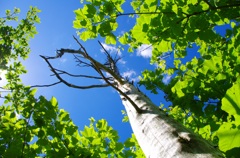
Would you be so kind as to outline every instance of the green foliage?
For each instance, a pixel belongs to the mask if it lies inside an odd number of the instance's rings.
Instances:
[[[226,0],[219,1],[215,0],[193,0],[189,1],[177,0],[145,0],[133,0],[131,4],[133,11],[126,13],[119,12],[114,6],[120,7],[120,1],[116,4],[112,3],[111,11],[104,16],[101,13],[100,5],[107,6],[112,1],[91,1],[90,4],[94,11],[94,15],[90,16],[85,11],[84,16],[79,13],[84,13],[84,8],[76,11],[76,19],[74,22],[74,27],[81,30],[80,38],[83,39],[82,35],[92,31],[95,26],[94,36],[84,36],[84,40],[95,38],[100,34],[103,37],[107,37],[106,41],[112,44],[119,43],[129,46],[128,52],[132,52],[137,48],[143,44],[152,45],[152,56],[151,63],[159,66],[154,71],[146,70],[142,73],[142,80],[139,82],[152,92],[157,94],[159,89],[165,93],[166,100],[172,102],[172,106],[165,110],[171,116],[206,139],[218,144],[220,149],[229,157],[239,155],[240,151],[239,136],[240,104],[239,97],[239,80],[240,60],[239,56],[240,48],[240,1]],[[117,38],[117,42],[110,42],[108,35],[114,36],[116,27],[110,27],[110,22],[114,22],[114,26],[121,26],[117,22],[117,18],[121,16],[132,16],[137,15],[133,20],[136,20],[135,26]],[[167,83],[163,82],[163,78],[167,76],[171,76],[171,80]],[[215,30],[228,27],[220,33]],[[88,22],[84,26],[80,25],[84,20]],[[173,60],[169,60],[166,56],[170,56]]]
[[[13,12],[9,11],[11,10],[6,10],[6,17],[4,17],[0,18],[0,69],[5,69],[7,68],[7,64],[10,59],[16,60],[15,59],[20,56],[25,59],[26,59],[28,55],[30,52],[28,45],[30,37],[31,38],[33,38],[36,33],[36,29],[34,25],[36,23],[40,23],[40,20],[37,15],[37,14],[41,11],[34,7],[30,7],[30,9],[27,14],[25,19],[20,20],[20,22],[18,22],[18,18],[16,15],[21,12],[19,8],[15,8]],[[18,24],[16,25],[18,26],[14,27],[6,24],[10,22],[14,22]]]
[[[123,13],[121,6],[123,4],[124,0],[95,0],[93,1],[87,0],[88,4],[85,4],[83,8],[76,10],[75,9],[76,18],[74,22],[73,23],[73,27],[77,29],[80,29],[79,34],[80,38],[85,41],[89,39],[91,39],[95,38],[99,35],[106,38],[105,42],[108,44],[116,44],[116,36],[112,33],[118,28],[118,24],[116,20],[119,14]]]
[[[121,110],[121,112],[123,116],[122,122],[129,122],[129,119],[125,110]]]
[[[48,157],[97,157],[134,157],[139,156],[144,157],[143,153],[138,145],[134,136],[130,138],[124,143],[119,142],[119,137],[116,131],[112,129],[104,119],[97,121],[90,117],[90,125],[84,127],[84,130],[79,132],[77,127],[70,118],[69,113],[62,109],[58,109],[58,105],[57,101],[54,97],[49,101],[42,96],[36,99],[34,96],[35,90],[30,90],[27,87],[25,93],[23,100],[15,100],[11,94],[7,97],[12,101],[7,100],[9,105],[4,105],[0,107],[0,138],[5,138],[0,140],[1,147],[0,152],[4,157],[36,157],[41,155],[41,157],[47,156]],[[14,105],[15,102],[18,102],[18,111]]]
[[[75,11],[76,17],[73,24],[74,28],[79,29],[79,37],[85,41],[99,36],[104,37],[107,44],[115,44],[119,43],[129,45],[129,51],[133,51],[144,43],[152,46],[152,57],[151,62],[159,66],[153,71],[147,70],[143,72],[141,83],[154,93],[159,89],[165,92],[167,100],[172,102],[172,106],[164,110],[169,115],[206,139],[218,145],[228,158],[240,154],[239,134],[240,128],[240,103],[239,99],[240,85],[239,79],[240,61],[239,55],[240,49],[239,43],[240,39],[240,5],[239,1],[195,0],[188,1],[178,0],[132,0],[133,13],[124,13],[122,8],[123,0],[86,0],[87,4]],[[19,76],[26,71],[17,57],[26,58],[29,52],[28,41],[36,32],[34,24],[40,21],[36,14],[40,11],[32,6],[25,19],[21,20],[16,27],[6,25],[10,21],[17,21],[16,15],[21,11],[16,8],[13,12],[6,10],[6,17],[0,19],[0,69],[7,69],[8,84],[4,87],[12,92],[5,97],[4,106],[0,106],[0,139],[1,146],[0,151],[6,157],[38,157],[42,156],[55,157],[144,157],[142,152],[134,136],[123,143],[119,142],[117,132],[110,127],[105,120],[96,121],[91,117],[90,125],[85,127],[80,133],[65,110],[58,108],[57,100],[53,97],[50,101],[41,96],[37,98],[35,96],[36,90],[22,84]],[[136,23],[132,29],[118,37],[114,34],[119,26],[117,19],[121,16],[135,16]],[[226,25],[231,28],[225,30],[225,34],[221,35],[215,29]],[[173,77],[168,84],[164,83],[163,78],[167,75]],[[165,56],[170,54],[173,59],[172,64]],[[8,66],[9,60],[13,60],[12,64]]]
[[[222,109],[228,113],[230,115],[228,121],[223,123],[220,127],[217,132],[217,136],[219,137],[219,146],[221,150],[225,152],[231,149],[239,148],[240,146],[239,144],[240,138],[240,121],[239,123],[240,117],[240,102],[239,98],[240,94],[240,79],[238,76],[238,79],[236,83],[234,83],[232,87],[228,89],[225,95],[222,99]],[[227,156],[235,156],[231,154]],[[240,154],[239,149],[237,153]]]

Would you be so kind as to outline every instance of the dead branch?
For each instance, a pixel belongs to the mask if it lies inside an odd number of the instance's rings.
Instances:
[[[90,63],[85,62],[80,59],[80,58],[84,58],[85,57],[75,55],[74,53],[73,55],[76,60],[76,62],[80,63],[76,65],[82,67],[92,67],[94,66]],[[84,66],[81,66],[82,65]]]
[[[110,86],[107,84],[91,85],[87,86],[80,86],[70,83],[65,80],[57,73],[48,60],[49,59],[57,59],[54,57],[47,57],[40,55],[40,57],[42,57],[47,63],[51,70],[59,80],[61,82],[68,86],[73,88],[84,89],[97,88]]]
[[[79,50],[67,49],[63,49],[57,50],[57,56],[53,57],[40,56],[47,62],[47,63],[51,70],[54,74],[59,80],[61,82],[70,87],[81,89],[87,89],[92,88],[105,87],[110,86],[116,90],[125,98],[129,101],[138,113],[141,113],[142,111],[126,94],[119,89],[117,85],[120,84],[122,85],[126,83],[126,82],[120,75],[119,71],[117,67],[117,62],[120,58],[115,57],[114,60],[111,56],[110,53],[106,51],[106,50],[100,42],[98,43],[101,45],[105,52],[105,54],[107,58],[107,62],[104,64],[102,64],[97,61],[90,56],[89,55],[86,50],[80,42],[74,37],[73,37],[78,44],[79,44],[80,48]],[[80,77],[84,77],[98,79],[102,79],[107,83],[105,84],[96,85],[84,86],[80,86],[72,84],[64,80],[60,75],[62,74],[66,74],[70,76],[76,77],[76,76],[64,71],[53,68],[53,67],[49,61],[49,59],[56,59],[61,57],[66,53],[73,54],[75,58],[79,63],[89,67],[91,67],[102,77],[97,77],[85,75],[77,75]],[[113,77],[106,77],[102,72],[108,73]],[[83,60],[79,59],[81,58],[85,59],[89,61],[89,63],[83,61]],[[74,55],[76,54],[80,55],[78,56]]]
[[[107,60],[105,64],[104,65],[108,66],[114,73],[120,76],[119,69],[118,71],[117,62],[122,58],[118,57],[118,59],[116,55],[115,58],[112,58],[110,54],[104,47],[101,43],[100,41],[97,42],[100,44],[104,51],[107,57]]]
[[[83,51],[83,53],[81,50],[81,54],[93,64],[96,64],[94,65],[100,68],[101,71],[101,69],[108,73],[117,81],[122,84],[124,83],[120,75],[115,74],[114,72],[109,69],[109,68],[93,59],[91,56],[89,56],[86,50],[83,46],[76,38],[76,37],[73,36],[74,40],[78,43],[80,47]]]
[[[81,77],[94,79],[103,80],[103,78],[101,77],[92,76],[88,75],[77,75],[71,74],[65,71],[54,68],[56,72],[58,72],[59,75],[64,74],[68,75],[72,77]],[[113,80],[113,78],[111,77],[106,78],[109,80]],[[55,76],[55,74],[54,74],[50,76]]]
[[[43,87],[48,87],[56,85],[63,82],[59,81],[51,84],[45,85],[38,85],[30,86],[30,88],[34,88]]]

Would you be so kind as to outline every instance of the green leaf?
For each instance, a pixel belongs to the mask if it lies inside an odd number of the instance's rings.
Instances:
[[[52,106],[56,107],[58,104],[57,99],[54,97],[52,97],[50,101],[52,105]]]
[[[95,33],[91,31],[87,31],[83,32],[78,34],[80,34],[80,38],[84,41],[86,41],[87,40],[95,37]]]
[[[209,4],[205,3],[207,2],[201,1],[200,4],[202,8],[203,11],[205,11],[209,9]],[[196,1],[198,0],[194,0]]]
[[[87,137],[92,137],[96,136],[96,131],[95,133],[94,127],[89,127],[85,126],[83,131],[81,132],[82,136]]]
[[[239,98],[240,94],[240,84],[239,82],[235,82],[231,88],[227,90],[227,91],[223,99],[222,100],[222,105],[221,109],[225,111],[231,115],[238,115],[239,117],[240,113],[240,96]]]
[[[101,145],[102,144],[102,140],[100,138],[96,138],[92,141],[92,145]]]
[[[116,37],[112,34],[107,36],[106,37],[105,43],[108,44],[114,44],[115,46],[116,42]]]
[[[207,125],[199,129],[199,134],[204,138],[208,140],[210,139],[211,133],[211,126],[209,125]]]
[[[35,88],[31,90],[29,94],[29,95],[34,96],[37,91],[37,89]]]
[[[102,119],[98,121],[96,125],[96,127],[100,130],[107,130],[107,125],[108,127],[107,121],[103,119]]]
[[[141,1],[133,1],[132,0],[131,5],[135,11],[136,10],[139,8],[142,3]]]
[[[194,5],[198,3],[198,0],[191,0],[191,3]]]
[[[69,121],[70,120],[69,115],[69,113],[62,109],[60,109],[59,120],[62,121]]]
[[[129,120],[128,116],[124,116],[122,120],[122,122],[129,122]]]
[[[84,8],[86,6],[87,8],[87,17],[90,18],[91,18],[95,15],[96,11],[95,7],[93,5],[87,4],[85,5],[84,4]]]
[[[236,147],[240,147],[240,123],[236,121],[237,122],[226,122],[221,125],[217,132],[217,135],[219,139],[219,149],[225,152]]]
[[[175,3],[172,7],[172,9],[174,13],[178,14],[178,5],[176,4]]]
[[[124,45],[125,44],[129,43],[128,42],[126,37],[125,36],[122,36],[119,38],[119,42]]]
[[[181,82],[177,82],[174,87],[171,88],[173,89],[171,89],[173,93],[174,93],[180,98],[184,96],[185,96],[185,95],[182,90],[182,89],[186,87],[188,85],[184,82],[183,82],[179,81]]]

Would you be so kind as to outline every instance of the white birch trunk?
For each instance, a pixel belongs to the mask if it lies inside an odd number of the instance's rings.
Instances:
[[[152,103],[148,98],[135,87],[128,83],[121,85],[119,83],[118,88],[128,96],[137,106],[143,110],[143,113],[138,113],[128,100],[122,96],[121,97],[124,106],[127,112],[132,129],[141,147],[147,158],[182,158],[180,157],[189,158],[202,158],[219,157],[223,157],[220,151],[216,149],[205,140],[196,135],[185,127],[168,116],[163,112],[159,110],[157,106]]]
[[[62,79],[60,75],[55,70],[51,65],[48,60],[57,58],[61,57],[65,53],[69,53],[73,54],[76,53],[89,60],[91,64],[86,66],[92,67],[102,76],[106,83],[114,88],[119,92],[124,106],[127,112],[131,126],[140,146],[145,154],[147,158],[183,158],[202,158],[219,157],[223,157],[221,152],[213,147],[205,140],[196,135],[192,132],[188,130],[181,124],[177,122],[170,117],[166,116],[165,112],[160,111],[157,106],[153,104],[150,100],[135,87],[132,85],[124,81],[119,74],[116,66],[116,62],[111,57],[107,51],[106,51],[109,67],[106,66],[98,62],[88,55],[84,47],[79,43],[75,37],[74,38],[80,46],[83,51],[79,50],[66,49],[62,49],[57,52],[59,56],[53,57],[47,57],[41,56],[48,64],[51,69],[59,80],[67,85],[67,86],[76,88],[83,89],[98,87],[103,87],[106,85],[78,86],[74,85]],[[102,71],[109,73],[116,81],[111,83],[103,74]],[[136,112],[140,109],[144,110],[141,112]]]

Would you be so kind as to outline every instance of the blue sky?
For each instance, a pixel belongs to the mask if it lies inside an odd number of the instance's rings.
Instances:
[[[3,17],[5,9],[11,9],[11,11],[15,6],[21,9],[20,17],[24,17],[30,5],[31,6],[37,6],[42,12],[38,15],[41,19],[41,23],[37,25],[38,34],[30,41],[31,53],[28,60],[23,63],[28,71],[28,73],[22,76],[23,82],[27,85],[33,85],[50,84],[59,81],[54,77],[49,76],[52,74],[44,61],[38,55],[54,56],[57,49],[64,48],[78,49],[78,46],[72,37],[72,35],[76,35],[76,30],[72,27],[75,16],[73,11],[83,6],[79,1],[61,1],[53,0],[49,1],[45,0],[2,0],[0,3],[0,16]],[[43,95],[49,99],[53,96],[55,96],[59,103],[59,107],[64,109],[69,112],[71,117],[80,130],[83,129],[84,125],[89,125],[89,117],[94,117],[96,120],[104,118],[113,128],[119,132],[121,141],[123,141],[131,135],[132,131],[129,123],[122,123],[122,117],[121,110],[124,109],[119,96],[118,93],[111,88],[103,88],[84,90],[70,88],[62,84],[60,84],[53,87],[45,88],[38,88],[38,95]],[[120,70],[123,76],[129,75],[130,79],[137,80],[143,69],[152,69],[156,66],[150,64],[151,48],[144,51],[145,45],[138,50],[131,54],[126,51],[121,51],[120,54],[123,58],[119,64]],[[75,74],[88,74],[93,72],[88,69],[77,67],[72,56],[70,55],[64,55],[61,59],[52,62],[55,67]],[[96,39],[85,42],[81,41],[87,50],[89,54],[99,61],[104,62],[104,56]],[[155,95],[143,89],[144,93],[148,95],[156,105],[160,105],[160,103],[164,103],[163,94]],[[128,29],[134,24],[134,19],[124,19],[124,16],[119,22],[124,22],[124,26],[118,29],[119,34]],[[84,79],[72,79],[69,77],[65,77],[65,80],[72,81],[76,84],[81,85],[87,85],[92,83],[92,80]],[[115,46],[104,45],[107,50],[110,51],[116,52],[117,50]],[[103,42],[102,38],[97,40],[99,40]],[[2,87],[3,80],[0,84]]]

